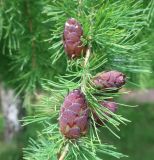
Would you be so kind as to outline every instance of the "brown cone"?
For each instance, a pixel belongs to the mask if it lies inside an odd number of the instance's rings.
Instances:
[[[59,122],[60,126],[60,130],[63,135],[67,138],[74,139],[78,138],[86,134],[88,127],[88,110],[84,95],[82,94],[80,90],[76,89],[71,92],[66,96],[64,101],[61,107]]]

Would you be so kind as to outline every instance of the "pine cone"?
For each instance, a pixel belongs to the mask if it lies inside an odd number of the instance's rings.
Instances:
[[[100,102],[101,106],[104,107],[108,108],[111,112],[115,113],[117,111],[117,107],[118,108],[116,103],[115,102],[110,100],[111,101],[104,101]],[[105,124],[105,119],[104,121],[100,120],[99,116],[94,112],[93,113],[93,114],[95,122],[97,122],[97,124],[102,125],[103,125],[103,121]],[[111,116],[108,112],[105,112],[106,115]]]
[[[59,124],[60,122],[60,130],[62,134],[66,137],[71,139],[75,139],[81,137],[81,136],[86,134],[88,127],[88,110],[89,112],[86,102],[85,97],[81,92],[81,91],[77,89],[75,90],[74,90],[68,94],[63,103],[61,108],[60,115]]]
[[[96,87],[100,89],[111,89],[116,90],[123,86],[124,85],[126,80],[126,76],[122,73],[117,71],[109,71],[107,72],[102,72],[98,74],[94,77],[93,81]]]
[[[65,24],[65,26],[63,36],[63,42],[65,51],[70,58],[73,58],[78,57],[82,54],[85,54],[86,50],[86,48],[83,44],[81,40],[82,34],[83,36],[83,31],[80,23],[75,20],[74,18],[70,18]]]

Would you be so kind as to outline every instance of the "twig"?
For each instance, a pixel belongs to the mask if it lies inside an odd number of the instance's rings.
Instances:
[[[88,48],[86,52],[86,53],[84,64],[84,68],[86,66],[90,56],[90,48]]]
[[[81,1],[81,0],[78,0],[79,4],[83,3]]]
[[[83,68],[84,66],[85,70],[82,76],[81,87],[82,92],[85,93],[85,88],[87,81],[87,73],[88,69],[87,71],[86,66],[88,62],[90,55],[90,48],[88,48],[86,52],[84,63]]]
[[[82,2],[83,1],[79,0],[78,1],[79,6],[77,7],[79,7],[78,10],[79,8],[78,13],[79,18],[81,15],[81,9],[80,11]]]
[[[64,149],[59,159],[60,160],[64,160],[65,157],[68,151],[69,145],[70,144],[67,144]]]

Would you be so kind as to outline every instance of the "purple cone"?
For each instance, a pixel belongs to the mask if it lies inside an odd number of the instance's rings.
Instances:
[[[80,23],[75,20],[74,18],[70,18],[65,24],[63,36],[63,41],[65,52],[67,53],[68,57],[73,58],[78,57],[82,54],[85,54],[86,50],[86,48],[83,44],[81,40],[82,34],[83,36],[83,31]]]
[[[86,134],[88,127],[88,109],[87,104],[85,98],[85,97],[81,92],[80,90],[76,89],[71,92],[66,96],[64,101],[61,107],[59,122],[60,126],[60,130],[63,135],[67,138],[74,139],[81,137],[81,136]]]
[[[101,89],[118,89],[124,85],[126,81],[126,76],[122,73],[118,71],[110,71],[106,72],[102,72],[98,74],[94,77],[93,82],[95,85],[97,87]]]
[[[102,105],[100,106],[108,108],[111,112],[115,113],[116,112],[118,107],[116,103],[113,101],[103,101],[99,103]],[[94,112],[93,113],[93,114],[95,122],[97,122],[97,124],[102,125],[103,125],[104,122],[105,124],[105,120],[101,120],[98,115]],[[109,113],[105,112],[106,115],[111,116]]]

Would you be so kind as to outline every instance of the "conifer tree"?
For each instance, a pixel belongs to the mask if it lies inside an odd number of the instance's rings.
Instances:
[[[9,80],[16,88],[18,94],[24,94],[25,102],[31,93],[36,93],[37,89],[42,90],[43,94],[40,101],[35,106],[36,110],[34,116],[27,116],[24,120],[24,125],[29,125],[34,122],[43,124],[43,129],[38,132],[38,140],[30,139],[30,145],[24,149],[24,159],[29,160],[57,159],[62,160],[82,159],[89,160],[100,160],[106,154],[116,158],[127,157],[127,156],[116,151],[114,146],[107,144],[100,138],[103,133],[103,129],[108,129],[115,137],[120,138],[117,133],[121,124],[127,124],[128,120],[116,112],[117,108],[128,105],[118,103],[117,98],[123,93],[119,90],[125,85],[132,85],[131,78],[132,74],[148,72],[146,65],[147,55],[148,54],[144,48],[147,44],[143,36],[139,36],[149,27],[153,15],[154,1],[150,0],[146,5],[142,0],[102,0],[57,0],[36,0],[25,0],[21,1],[15,0],[0,0],[0,18],[1,57],[5,58],[10,63],[6,67],[10,71],[12,76]]]

